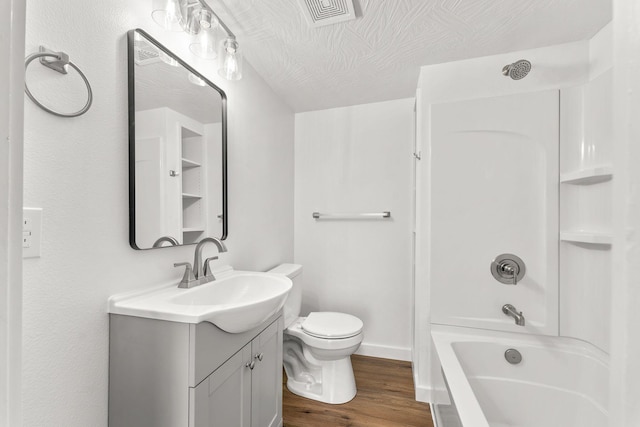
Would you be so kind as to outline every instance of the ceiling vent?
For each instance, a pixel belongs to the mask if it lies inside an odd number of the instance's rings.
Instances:
[[[353,2],[353,0],[299,0],[302,10],[310,25],[314,27],[324,26],[356,19]]]
[[[140,39],[134,39],[134,55],[135,63],[142,66],[151,64],[157,62],[161,61],[158,49],[147,41]]]

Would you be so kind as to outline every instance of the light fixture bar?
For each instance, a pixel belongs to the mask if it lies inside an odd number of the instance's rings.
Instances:
[[[217,70],[219,75],[228,80],[240,80],[242,76],[243,53],[234,33],[230,29],[204,0],[152,0],[153,7],[152,18],[162,27],[169,30],[173,30],[176,24],[192,37],[192,41],[189,47],[192,53],[200,58],[207,60],[218,60]],[[225,39],[217,41],[216,30],[225,33]],[[172,18],[170,23],[166,16]]]
[[[213,16],[217,19],[220,26],[227,34],[230,38],[236,39],[235,35],[229,28],[220,18],[211,7],[203,1],[196,0],[192,3],[194,4],[199,3],[202,7],[204,9],[212,13]]]

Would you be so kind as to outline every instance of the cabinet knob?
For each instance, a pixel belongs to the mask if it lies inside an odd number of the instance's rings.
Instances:
[[[264,356],[264,354],[262,353],[257,353],[254,357],[254,359],[257,359],[258,361],[262,361]]]
[[[250,361],[252,362],[247,362],[245,366],[252,370],[254,369],[255,365],[255,361]]]

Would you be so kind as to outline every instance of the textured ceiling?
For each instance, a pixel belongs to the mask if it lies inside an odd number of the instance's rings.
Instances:
[[[248,61],[283,99],[296,111],[306,111],[414,96],[420,66],[581,40],[590,38],[611,19],[611,0],[355,0],[357,20],[312,29],[306,22],[298,0],[207,0],[237,35]]]

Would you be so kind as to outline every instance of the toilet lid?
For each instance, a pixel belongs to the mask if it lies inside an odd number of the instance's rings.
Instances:
[[[348,314],[332,312],[311,312],[301,325],[304,332],[310,335],[321,338],[346,338],[354,336],[360,333],[363,327],[363,322],[358,318]]]

